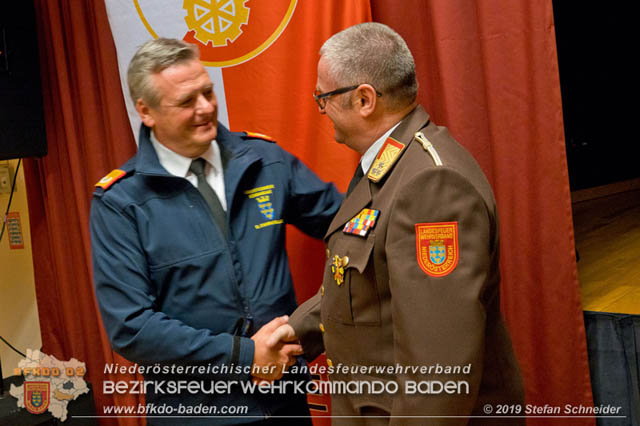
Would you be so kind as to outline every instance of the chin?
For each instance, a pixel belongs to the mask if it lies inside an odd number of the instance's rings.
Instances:
[[[216,139],[217,135],[217,127],[215,126],[214,125],[212,131],[209,132],[209,137],[210,135],[209,141]]]
[[[195,133],[195,138],[205,143],[211,141],[217,137],[217,127],[214,123],[209,124],[211,125],[198,127]]]

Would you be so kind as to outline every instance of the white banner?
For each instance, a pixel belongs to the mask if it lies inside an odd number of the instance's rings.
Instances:
[[[215,31],[212,18],[206,14],[211,11],[194,1],[170,0],[105,0],[110,25],[116,49],[122,89],[133,133],[137,141],[140,124],[140,120],[129,94],[126,76],[129,63],[138,48],[147,41],[159,37],[183,39],[190,29],[186,22],[185,17],[189,15],[205,19],[200,26],[206,31],[210,30]],[[229,128],[229,121],[221,67],[206,66],[214,85],[218,103],[218,121]],[[231,14],[237,11],[237,1],[230,0],[219,8],[225,9]],[[221,16],[222,29],[229,26]],[[190,10],[183,8],[184,3]]]

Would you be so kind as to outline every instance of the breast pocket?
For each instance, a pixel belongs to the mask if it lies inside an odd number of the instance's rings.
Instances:
[[[329,241],[327,264],[325,270],[324,288],[325,294],[323,302],[324,317],[346,324],[363,325],[380,325],[380,305],[379,294],[375,278],[372,255],[375,241],[375,233],[371,231],[365,239],[354,235],[336,235]]]

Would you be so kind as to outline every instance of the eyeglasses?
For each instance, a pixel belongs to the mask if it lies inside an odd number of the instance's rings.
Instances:
[[[366,83],[361,83],[361,84],[340,88],[332,91],[321,93],[317,90],[314,91],[313,96],[318,106],[321,111],[325,109],[327,100],[332,96],[338,95],[352,91],[356,89],[361,85]],[[378,92],[374,87],[377,97],[382,96],[382,93]]]

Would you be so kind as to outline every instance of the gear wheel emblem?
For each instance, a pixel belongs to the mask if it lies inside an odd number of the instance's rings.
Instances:
[[[211,41],[214,47],[225,46],[235,41],[243,32],[240,26],[248,24],[249,12],[249,8],[245,7],[246,0],[184,0],[183,8],[188,12],[184,19],[189,29],[195,31],[195,38],[206,46]]]

